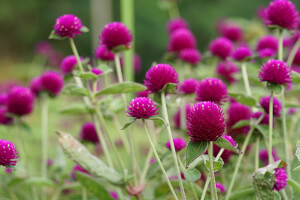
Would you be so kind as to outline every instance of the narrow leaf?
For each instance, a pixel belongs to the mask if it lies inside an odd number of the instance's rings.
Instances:
[[[263,137],[267,138],[268,136],[268,130],[269,132],[268,128],[269,129],[268,125],[262,124],[254,124],[255,128],[261,133]]]
[[[90,94],[88,89],[87,88],[83,88],[77,87],[76,88],[72,88],[69,92],[70,95],[79,96],[89,96]]]
[[[230,200],[237,200],[244,199],[246,197],[251,195],[252,196],[255,192],[252,186],[251,187],[243,188],[239,189],[239,190],[232,193],[230,197]]]
[[[86,108],[86,106],[82,104],[76,104],[69,106],[62,109],[60,111],[61,114],[75,115],[76,114],[90,114],[94,112],[92,109],[90,109]]]
[[[252,107],[256,105],[257,101],[256,103],[256,99],[251,96],[245,95],[247,94],[239,93],[229,93],[229,97],[230,96],[236,100],[238,102],[242,104],[247,105]]]
[[[152,116],[146,119],[151,120],[155,120],[160,121],[164,124],[166,125],[164,126],[168,126],[168,124],[163,118],[156,116]]]
[[[111,85],[97,93],[96,96],[109,94],[113,94],[130,93],[134,93],[139,91],[143,91],[147,89],[146,88],[144,85],[138,83],[132,82],[122,82],[124,83],[119,83]]]
[[[54,33],[56,32],[53,30],[52,30],[48,38],[48,39],[63,40],[67,38],[66,36],[64,37],[63,37]]]
[[[156,173],[159,169],[159,166],[157,161],[155,159],[155,162],[150,166],[148,171],[147,172],[146,178],[148,179],[152,177],[152,176],[156,174]],[[171,155],[171,151],[167,151],[166,153],[161,156],[160,157],[161,162],[163,162],[167,157]]]
[[[176,91],[177,87],[177,84],[173,83],[167,83],[160,92],[165,92],[167,94],[172,94]]]
[[[220,147],[231,151],[238,154],[240,153],[240,150],[236,147],[232,146],[232,145],[229,141],[222,137],[219,137],[218,139],[213,142],[215,144]]]
[[[282,90],[282,85],[277,83],[268,82],[267,84],[267,88],[270,90],[272,90],[275,94],[279,94]]]
[[[81,79],[92,80],[97,80],[98,78],[99,77],[95,74],[91,72],[83,72],[79,74],[79,76]]]
[[[53,186],[51,187],[55,186],[55,184],[53,180],[47,178],[41,177],[32,177],[28,179],[23,182],[24,184],[32,186],[36,186],[40,187],[47,186]]]
[[[294,71],[292,71],[292,75],[291,79],[292,77],[292,82],[295,83],[300,83],[300,74]]]
[[[216,172],[222,169],[224,164],[223,160],[219,159],[218,161],[214,160],[213,161],[213,166],[214,172]],[[209,170],[210,170],[209,161],[207,158],[205,161],[205,167]]]
[[[295,193],[296,194],[300,194],[300,184],[294,180],[292,179],[288,179],[287,184],[291,186],[293,189]]]
[[[248,120],[241,120],[239,121],[232,126],[232,129],[235,129],[250,125],[250,121]]]
[[[183,173],[186,180],[192,182],[196,181],[196,180],[200,179],[201,175],[201,173],[196,169],[183,169]]]
[[[300,165],[298,166],[297,167],[292,170],[294,171],[299,171],[300,169]]]
[[[122,128],[120,129],[123,130],[124,130],[136,121],[136,118],[133,118],[132,120],[124,124]]]
[[[190,141],[187,147],[186,154],[186,162],[187,166],[186,167],[188,167],[188,165],[198,157],[203,154],[204,154],[208,146],[208,142],[207,141],[195,142]]]
[[[86,26],[83,26],[80,30],[80,31],[85,33],[90,31],[89,30]]]

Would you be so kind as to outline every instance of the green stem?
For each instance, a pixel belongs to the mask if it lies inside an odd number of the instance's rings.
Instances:
[[[247,95],[251,96],[251,91],[249,82],[247,72],[246,65],[243,61],[241,65],[241,66],[243,78],[245,87],[247,94]]]
[[[183,130],[187,129],[186,128],[186,107],[185,102],[182,96],[182,101],[183,103],[180,109],[180,128]]]
[[[260,139],[258,136],[256,140],[255,156],[255,169],[256,171],[259,167],[259,153],[260,143]]]
[[[271,89],[270,99],[269,108],[269,141],[268,152],[269,164],[272,164],[273,162],[272,149],[272,145],[273,129],[273,97],[274,93]]]
[[[210,182],[210,178],[211,180],[210,176],[208,176],[205,183],[202,193],[201,200],[205,200],[206,193]]]
[[[216,187],[216,183],[214,174],[213,159],[213,142],[210,142],[209,145],[208,149],[209,161],[209,165],[210,169],[209,170],[211,179],[211,183],[213,187],[211,188],[213,189],[212,192],[212,196],[214,196],[214,199],[217,200],[218,200],[217,190]]]
[[[120,58],[119,53],[116,53],[114,58],[115,60],[116,69],[118,80],[119,84],[120,83],[124,82],[123,77],[122,71],[120,63]]]
[[[141,178],[140,179],[140,183],[141,185],[144,184],[145,179],[146,175],[147,172],[150,166],[150,161],[153,153],[153,149],[151,149],[153,148],[149,149],[145,162],[144,168],[142,172]]]
[[[165,95],[165,92],[162,92],[161,95],[162,106],[163,112],[163,117],[167,124],[166,127],[167,127],[167,131],[170,142],[172,154],[176,169],[179,182],[180,188],[181,193],[184,200],[186,199],[185,193],[182,180],[178,163],[176,155],[175,147],[173,141],[172,133],[171,131],[169,119],[167,111]]]
[[[61,188],[57,188],[55,191],[55,193],[53,195],[51,200],[58,200],[61,193]]]
[[[26,170],[30,170],[27,167],[26,157],[24,145],[24,141],[22,127],[22,122],[21,118],[17,118],[16,121],[17,119],[17,129],[16,134],[18,134],[16,138],[18,138],[18,145],[19,147],[17,148],[20,153],[20,157],[23,162],[24,168],[26,173]]]
[[[282,194],[283,200],[289,200],[288,196],[287,195],[285,190],[281,190],[280,193]]]
[[[48,95],[49,94],[46,93],[42,94],[41,101],[42,112],[41,116],[42,120],[42,162],[41,167],[42,167],[41,171],[42,177],[47,178],[47,168],[48,150]],[[44,199],[44,200],[48,197],[46,197],[45,188],[41,189],[43,190],[42,199]]]
[[[300,36],[299,38],[293,47],[291,51],[287,60],[288,67],[289,66],[291,66],[295,57],[295,56],[297,52],[300,47]]]
[[[165,178],[170,190],[171,190],[171,192],[175,199],[178,200],[178,199],[172,185],[164,168],[161,162],[158,154],[156,150],[153,142],[152,141],[147,125],[143,119],[143,121],[144,126],[147,136],[147,137],[153,151],[155,157]]]
[[[127,138],[126,140],[126,135],[125,137],[124,133],[121,132],[120,129],[117,128],[118,132],[118,134],[119,134],[122,141],[124,145],[125,149],[128,154],[130,154],[130,148]],[[116,116],[113,117],[113,122],[115,127],[121,127],[121,126]]]
[[[84,187],[82,190],[82,200],[87,200],[87,191]]]
[[[282,32],[283,34],[283,30],[284,29],[280,28],[278,30],[278,38],[279,36],[278,43],[278,60],[281,60],[282,62],[283,58],[283,36]]]
[[[84,71],[79,55],[74,41],[73,38],[69,38],[70,45],[74,55],[76,58],[79,68],[80,71],[83,72],[84,72]]]

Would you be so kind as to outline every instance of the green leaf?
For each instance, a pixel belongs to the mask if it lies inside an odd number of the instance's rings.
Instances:
[[[256,103],[256,99],[251,96],[245,95],[247,94],[239,93],[229,93],[229,97],[230,96],[236,100],[238,102],[242,104],[247,105],[252,107],[256,105],[257,101]]]
[[[201,173],[196,169],[182,169],[182,171],[186,180],[192,182],[196,181],[196,180],[200,179],[201,175]]]
[[[161,98],[161,93],[157,92],[159,93],[154,93],[154,97],[153,98],[156,103],[161,104],[162,103]]]
[[[250,187],[238,189],[238,191],[233,192],[230,197],[230,200],[240,200],[245,198],[243,197],[252,196],[255,192],[252,186],[250,186]]]
[[[155,159],[155,162],[150,166],[148,171],[147,172],[146,178],[148,179],[152,177],[154,175],[155,175],[158,170],[160,170],[158,162]],[[167,151],[166,153],[161,156],[160,157],[161,162],[163,162],[170,154],[171,156],[171,151]]]
[[[105,163],[95,156],[90,153],[86,148],[71,135],[70,134],[57,131],[57,133],[59,137],[59,141],[60,145],[64,150],[67,155],[75,162],[92,174],[97,177],[102,178],[114,184],[122,184],[124,183],[122,175],[120,174],[112,168],[109,168]]]
[[[79,96],[89,96],[90,94],[89,90],[87,88],[83,88],[78,87],[70,89],[69,93],[70,95]]]
[[[113,71],[112,68],[107,65],[103,64],[101,64],[98,66],[96,67],[104,72],[98,76],[102,76],[106,74],[111,73]]]
[[[297,147],[295,154],[298,160],[300,161],[300,147]]]
[[[187,167],[192,162],[198,157],[203,154],[204,154],[208,146],[208,142],[207,141],[195,142],[190,141],[187,147],[186,154],[186,161]]]
[[[152,116],[146,119],[151,120],[158,121],[162,122],[165,126],[168,126],[168,124],[163,118],[156,116]]]
[[[90,31],[89,30],[86,26],[83,26],[80,30],[80,31],[85,33]]]
[[[16,177],[15,177],[11,179],[10,180],[7,184],[8,187],[13,187],[18,185],[24,181],[26,180],[26,178]]]
[[[216,172],[222,169],[224,164],[223,160],[221,158],[217,161],[216,162],[215,158],[213,158],[213,166],[214,172]],[[205,167],[209,170],[210,170],[209,162],[209,158],[207,157],[203,157],[205,160],[204,159],[205,163]]]
[[[139,91],[143,91],[147,89],[146,88],[144,85],[138,83],[132,82],[125,82],[121,83],[113,84],[107,87],[96,94],[96,96],[109,94],[113,94],[130,93],[134,93]]]
[[[79,76],[81,79],[90,80],[97,80],[98,78],[99,77],[95,74],[91,72],[83,72],[79,74]]]
[[[54,187],[56,184],[50,179],[42,177],[32,177],[28,179],[23,182],[24,184],[32,186],[36,186],[40,187],[47,186]]]
[[[294,83],[300,83],[300,74],[294,71],[292,71],[292,76],[291,76],[293,84]]]
[[[300,169],[300,165],[298,166],[297,167],[292,170],[294,171],[299,171]]]
[[[269,127],[268,125],[262,124],[254,124],[255,128],[261,133],[263,137],[267,138],[268,137]]]
[[[165,92],[167,94],[172,94],[176,91],[177,87],[178,84],[172,83],[168,83],[159,91],[161,92]]]
[[[277,83],[268,82],[267,84],[267,88],[270,90],[272,90],[275,94],[279,94],[282,90],[282,85]]]
[[[25,132],[29,133],[33,133],[32,132],[31,128],[29,124],[23,120],[22,120],[21,124],[22,122],[22,129],[26,131]]]
[[[250,125],[250,121],[248,120],[241,120],[239,121],[232,126],[232,129],[235,129]]]
[[[80,183],[83,187],[85,187],[88,191],[92,193],[97,197],[100,199],[107,200],[113,200],[113,199],[109,193],[101,184],[101,183],[92,177],[90,175],[79,172],[75,172],[76,178]]]
[[[213,141],[213,143],[220,147],[231,151],[238,154],[240,153],[240,151],[237,147],[236,145],[236,147],[232,146],[232,145],[229,141],[222,137],[219,137],[217,140]]]
[[[68,38],[65,36],[63,37],[54,33],[56,32],[53,30],[52,30],[48,38],[48,39],[63,40]]]
[[[285,105],[286,108],[300,108],[300,105],[296,103],[286,102]]]
[[[132,120],[124,124],[122,128],[120,129],[123,130],[124,130],[136,121],[136,118],[133,118]]]
[[[110,51],[114,53],[119,53],[119,52],[127,50],[131,48],[131,46],[120,45],[115,47]]]
[[[93,111],[95,110],[86,108],[86,106],[82,104],[73,104],[73,105],[66,107],[60,110],[60,113],[63,114],[73,115],[78,114],[91,114],[95,112]]]
[[[300,184],[294,180],[290,179],[288,179],[287,184],[291,186],[293,189],[295,194],[300,194]]]

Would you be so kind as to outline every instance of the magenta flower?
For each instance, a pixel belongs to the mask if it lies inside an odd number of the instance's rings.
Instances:
[[[128,114],[129,117],[133,117],[139,119],[146,119],[154,115],[156,115],[159,113],[157,112],[159,108],[156,108],[156,106],[155,102],[151,99],[147,97],[137,97],[134,99],[132,99],[128,107],[127,105],[128,111],[124,111]]]
[[[36,97],[38,97],[43,88],[42,89],[41,78],[39,77],[35,77],[31,80],[30,85],[29,87],[31,91]]]
[[[83,26],[80,19],[77,16],[69,14],[65,14],[67,15],[60,16],[60,17],[56,19],[56,22],[54,26],[55,34],[59,35],[63,37],[67,37],[74,38],[75,36],[75,34],[80,35],[81,33],[80,29],[83,27]]]
[[[220,106],[212,102],[207,101],[203,101],[198,103],[193,106],[187,116],[187,135],[189,135],[192,141],[196,142],[199,141],[214,141],[219,137],[225,132],[225,121],[223,112]]]
[[[261,19],[263,21],[265,21],[267,18],[267,13],[266,12],[267,8],[265,7],[258,7],[256,11],[257,17]]]
[[[175,31],[179,29],[188,29],[189,27],[188,23],[182,18],[174,18],[170,20],[169,21],[167,24],[167,30],[169,34],[171,34]]]
[[[76,171],[88,174],[90,173],[79,165],[75,165],[71,172],[71,178],[74,180],[76,180],[76,176],[75,173]]]
[[[297,113],[298,109],[299,108],[294,107],[292,107],[288,109],[288,113],[289,115],[293,115],[293,114]]]
[[[10,168],[5,168],[5,173],[8,174],[12,173],[14,170]]]
[[[186,143],[184,139],[178,138],[174,138],[173,141],[175,147],[175,151],[178,152],[183,149],[186,145]],[[165,145],[170,151],[171,149],[171,145],[169,140]]]
[[[194,79],[190,79],[192,78],[188,79],[187,79],[182,82],[179,87],[179,89],[180,93],[185,94],[191,94],[195,93],[196,88],[198,83],[198,80]]]
[[[0,139],[0,165],[7,167],[11,166],[15,166],[17,164],[18,154],[18,153],[15,146],[12,142],[8,141],[9,140]]]
[[[300,48],[299,48],[296,53],[293,61],[293,64],[298,65],[300,65]]]
[[[233,45],[231,41],[229,39],[222,37],[220,37],[215,39],[210,43],[209,48],[210,52],[215,56],[216,56],[224,60],[231,55],[233,49]]]
[[[63,77],[58,73],[54,71],[45,71],[41,77],[41,83],[43,90],[48,92],[51,96],[57,96],[62,90],[64,82]]]
[[[98,75],[102,74],[103,72],[103,71],[97,68],[92,68],[91,71],[93,74]]]
[[[256,47],[256,51],[260,52],[261,51],[265,49],[269,49],[273,50],[273,52],[277,53],[278,47],[278,42],[277,38],[271,35],[267,35],[259,39]]]
[[[33,109],[34,103],[34,96],[30,90],[30,89],[20,86],[15,86],[10,90],[8,94],[7,105],[7,111],[10,113],[20,116],[26,115],[31,113]]]
[[[265,164],[263,165],[267,165],[269,162],[268,152],[267,149],[262,149],[259,154],[259,155],[260,160]],[[272,154],[274,161],[275,161],[279,160],[277,154],[276,150],[274,149],[272,149]]]
[[[196,49],[182,49],[184,50],[180,51],[179,58],[183,61],[188,63],[192,65],[195,65],[201,61],[202,57],[200,52]]]
[[[251,118],[253,118],[257,120],[258,119],[264,114],[264,116],[259,124],[262,124],[269,125],[269,114],[261,112],[262,111],[260,111],[253,113],[251,116]],[[273,120],[273,127],[274,125],[274,118]]]
[[[266,18],[267,16],[265,23],[268,25],[274,25],[291,30],[295,28],[296,28],[297,24],[298,17],[299,15],[297,10],[295,6],[291,1],[285,0],[275,0],[271,2],[266,10]]]
[[[105,61],[114,61],[114,54],[108,50],[107,49],[105,46],[101,45],[102,46],[98,46],[95,52],[95,57],[98,59]]]
[[[53,164],[53,160],[52,159],[48,159],[47,161],[47,165],[50,166],[54,165]]]
[[[250,51],[252,50],[247,47],[240,47],[238,48],[234,51],[234,52],[232,56],[234,60],[235,59],[237,61],[245,61],[243,60],[247,59],[253,55],[254,54]]]
[[[7,93],[0,93],[0,105],[6,105],[7,104],[7,100],[8,96]]]
[[[136,97],[148,97],[150,93],[148,90],[144,90],[146,91],[141,91],[136,93]]]
[[[233,155],[233,152],[225,149],[221,156],[222,160],[223,158],[224,163],[227,163],[232,155]],[[233,138],[231,136],[223,134],[221,137],[222,137],[229,141],[233,147],[237,147],[237,145]],[[213,147],[213,155],[216,157],[221,149],[220,147],[214,144]]]
[[[119,198],[117,193],[113,191],[110,191],[109,193],[114,200],[118,200]]]
[[[196,40],[194,36],[190,30],[184,29],[178,29],[172,33],[169,40],[168,49],[170,52],[174,52],[178,53],[183,50],[186,49],[195,49],[196,47]]]
[[[275,190],[279,191],[285,188],[286,187],[288,178],[285,169],[281,168],[277,168],[276,170],[275,168],[275,182],[273,188],[273,190]]]
[[[163,89],[163,88],[166,84],[171,83],[178,84],[179,80],[178,79],[178,75],[174,68],[170,65],[166,64],[158,64],[156,65],[151,67],[146,73],[144,83],[145,85],[151,93],[155,93],[158,92]]]
[[[228,94],[227,88],[225,84],[222,80],[215,78],[207,78],[199,82],[196,88],[196,100],[199,101],[211,101],[217,104],[221,104],[227,100]]]
[[[62,60],[60,67],[63,74],[67,74],[71,72],[72,72],[72,71],[77,64],[78,64],[75,56],[74,55],[70,55],[66,57]],[[84,58],[80,58],[81,62],[83,59]]]
[[[180,120],[181,112],[181,108],[179,108],[176,113],[175,113],[173,117],[174,123],[174,125],[176,129],[180,129]],[[191,107],[191,105],[189,104],[187,104],[185,105],[186,117],[190,111]]]
[[[220,30],[222,36],[229,39],[229,40],[234,41],[239,41],[243,39],[243,32],[241,28],[239,26],[231,24],[226,24],[222,26]]]
[[[262,66],[258,76],[260,79],[260,81],[265,81],[273,83],[275,83],[283,85],[291,82],[291,70],[290,68],[285,62],[277,60],[270,60],[263,64]]]
[[[226,187],[220,183],[218,182],[216,182],[216,188],[220,190],[219,191],[222,193],[225,193],[226,191]]]
[[[47,41],[42,41],[38,42],[35,46],[35,50],[37,53],[47,57],[51,54],[54,50],[51,44],[52,43],[50,43]]]
[[[83,125],[82,126],[81,130],[79,134],[79,139],[83,141],[91,142],[97,144],[95,143],[99,143],[99,140],[97,132],[94,124],[89,122],[88,122]]]
[[[227,112],[227,117],[226,126],[228,135],[235,137],[238,135],[243,134],[247,134],[249,130],[249,126],[245,126],[240,128],[234,129],[232,129],[232,126],[238,122],[242,120],[250,120],[251,116],[251,111],[249,107],[241,104],[239,103],[234,103],[232,104],[231,104]]]
[[[280,117],[281,113],[282,106],[281,105],[280,101],[275,97],[273,97],[273,115],[277,117]],[[259,100],[260,105],[264,110],[265,112],[269,114],[269,108],[270,100],[270,96],[263,96],[265,97],[261,97],[260,102]]]
[[[258,50],[258,54],[259,58],[263,59],[264,58],[270,58],[275,56],[276,55],[276,51],[273,51],[275,50],[268,48],[264,48],[266,49],[263,49],[259,51]]]
[[[217,67],[217,75],[221,78],[228,82],[228,83],[232,83],[236,81],[235,77],[234,79],[234,74],[238,73],[239,71],[239,70],[233,62],[229,61],[223,61],[219,63]]]
[[[8,125],[12,124],[13,120],[13,118],[8,116],[7,115],[7,110],[5,106],[0,106],[0,124],[4,125]]]
[[[126,47],[124,48],[130,48],[133,37],[130,31],[123,23],[119,22],[111,22],[113,23],[106,24],[101,33],[99,37],[99,38],[101,41],[101,45],[105,45],[108,50],[112,50],[117,47],[122,45]]]

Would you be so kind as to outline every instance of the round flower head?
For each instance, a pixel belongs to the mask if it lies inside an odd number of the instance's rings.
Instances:
[[[265,164],[263,165],[267,165],[269,162],[268,152],[267,149],[262,149],[259,154],[259,155],[260,160]],[[274,161],[277,161],[278,160],[277,153],[275,149],[272,149],[272,154]]]
[[[74,55],[70,55],[66,57],[62,60],[60,67],[63,74],[68,74],[68,73],[72,72],[72,71],[77,64],[77,61],[75,56]],[[84,59],[80,58],[81,61]]]
[[[285,170],[286,169],[281,168],[277,168],[276,170],[275,168],[275,180],[274,184],[273,189],[279,191],[285,188],[287,184],[287,178],[288,180],[287,174]]]
[[[62,76],[58,73],[54,71],[46,71],[41,77],[41,82],[43,90],[48,92],[51,96],[55,96],[59,94],[61,91],[63,87],[64,81]]]
[[[263,37],[259,39],[259,40],[256,47],[256,51],[258,51],[258,52],[264,49],[271,49],[276,52],[277,52],[278,48],[278,42],[277,38],[271,35],[267,35]]]
[[[7,104],[7,100],[8,96],[7,93],[1,93],[0,96],[0,105],[6,105]]]
[[[7,105],[7,111],[10,113],[20,116],[26,115],[31,113],[33,109],[34,101],[34,96],[30,90],[30,89],[20,86],[15,86],[10,90],[8,94]]]
[[[222,37],[220,37],[215,39],[210,43],[209,48],[210,52],[215,56],[216,56],[224,60],[231,55],[233,49],[233,45],[231,41],[229,39]]]
[[[53,164],[53,160],[51,159],[47,159],[47,166],[52,166]]]
[[[218,182],[216,182],[216,187],[221,193],[225,193],[226,191],[226,187],[220,183]]]
[[[5,125],[9,125],[13,122],[13,118],[7,116],[7,111],[6,107],[2,106],[0,106],[0,124]]]
[[[86,141],[94,143],[99,143],[99,140],[97,132],[94,124],[89,122],[87,123],[86,123],[82,126],[79,136],[80,140]]]
[[[43,88],[42,89],[41,78],[39,77],[35,77],[31,80],[30,85],[29,87],[31,91],[36,97],[38,97]]]
[[[178,138],[174,138],[173,141],[175,147],[175,151],[178,152],[183,149],[186,145],[186,143],[184,139]],[[169,140],[165,145],[170,151],[171,149],[171,145]]]
[[[224,163],[227,163],[230,158],[233,154],[233,152],[225,149],[221,156],[222,160],[223,158]],[[237,147],[237,144],[236,143],[231,136],[227,135],[222,134],[224,135],[220,136],[222,137],[229,141],[233,147]],[[213,155],[216,157],[221,149],[220,147],[214,144],[213,147]]]
[[[223,26],[222,25],[220,32],[221,30],[221,35],[227,38],[232,41],[238,41],[243,39],[243,32],[240,27],[239,27],[235,25],[227,24]]]
[[[102,31],[99,37],[99,38],[101,41],[101,45],[105,45],[108,50],[111,50],[115,48],[116,47],[123,45],[127,48],[130,48],[130,42],[131,44],[133,38],[131,33],[130,31],[123,23],[119,22],[113,22],[106,25],[105,26]]]
[[[184,29],[178,29],[171,34],[168,46],[168,49],[169,51],[178,53],[183,50],[186,49],[195,49],[196,47],[196,40],[194,36],[191,32],[190,30]]]
[[[91,71],[93,74],[98,75],[102,74],[103,72],[103,71],[97,68],[92,68]]]
[[[141,70],[141,66],[142,64],[140,56],[136,53],[134,55],[133,65],[134,63],[134,69],[135,73],[139,73]]]
[[[226,82],[231,83],[235,82],[236,80],[233,75],[240,71],[239,70],[233,62],[229,61],[223,61],[219,63],[217,67],[217,75],[221,77],[220,78],[224,79]]]
[[[10,166],[15,166],[17,163],[18,153],[15,146],[12,142],[8,141],[9,140],[0,139],[0,165],[7,167]]]
[[[173,117],[174,123],[174,125],[176,129],[180,129],[180,120],[181,114],[181,110],[180,107],[176,113],[175,113]],[[190,111],[191,107],[191,105],[189,104],[187,104],[185,105],[186,117]]]
[[[265,21],[267,18],[267,13],[266,12],[267,8],[265,7],[258,7],[256,10],[257,17],[261,19],[263,21]]]
[[[247,47],[241,47],[237,48],[234,52],[232,56],[234,60],[235,59],[237,61],[243,61],[248,58],[252,56],[252,54],[251,49],[250,49]]]
[[[265,113],[265,115],[263,112],[259,111],[257,112],[256,112],[251,115],[251,118],[258,119],[264,114],[264,116],[260,122],[259,124],[262,124],[269,125],[269,114]],[[274,123],[273,121],[273,125],[274,127]]]
[[[276,51],[273,51],[275,50],[268,48],[264,48],[266,49],[263,49],[259,51],[258,50],[258,54],[259,58],[263,59],[264,58],[270,58],[275,56],[276,55]]]
[[[188,29],[189,27],[188,23],[182,18],[174,18],[170,20],[169,21],[167,24],[167,30],[169,34],[170,34],[179,29]]]
[[[293,61],[293,64],[298,65],[300,65],[300,48],[299,48],[296,53]]]
[[[56,19],[56,22],[54,26],[55,34],[59,35],[63,37],[69,37],[74,38],[75,36],[75,34],[80,35],[81,33],[80,29],[83,27],[83,26],[80,19],[76,16],[69,14],[65,14],[67,15],[60,16],[60,17]]]
[[[281,113],[282,106],[281,105],[280,101],[275,97],[273,97],[273,115],[277,117],[280,117]],[[261,97],[260,102],[259,100],[260,105],[264,110],[265,112],[269,114],[269,108],[270,100],[270,96],[263,96],[265,97]]]
[[[185,80],[181,83],[179,87],[179,91],[183,94],[191,94],[195,93],[196,87],[198,83],[198,80],[194,79],[187,79]]]
[[[227,100],[228,94],[227,88],[225,84],[222,80],[215,78],[207,78],[199,82],[196,88],[196,100],[199,101],[211,101],[217,104],[221,104]]]
[[[14,170],[10,168],[5,168],[5,173],[8,174],[12,173]]]
[[[174,68],[170,65],[166,64],[159,64],[152,66],[146,73],[144,83],[147,88],[151,93],[155,93],[158,92],[163,89],[163,88],[166,84],[171,83],[178,84],[179,80],[178,79],[178,75]]]
[[[270,60],[263,64],[262,66],[258,76],[259,77],[261,81],[265,81],[279,84],[284,85],[291,82],[291,70],[290,68],[285,62],[277,60]]]
[[[220,106],[212,102],[207,101],[203,101],[203,102],[198,103],[193,106],[187,116],[187,133],[190,137],[192,141],[214,141],[221,136],[225,131],[225,121],[223,112]]]
[[[249,126],[244,126],[236,129],[232,129],[232,126],[238,122],[242,120],[250,120],[251,115],[251,111],[249,107],[241,104],[239,103],[234,103],[232,104],[231,104],[227,112],[228,115],[226,123],[227,131],[228,135],[235,137],[238,135],[243,134],[247,134],[249,129]]]
[[[90,173],[87,171],[79,165],[75,165],[71,172],[71,178],[74,180],[76,180],[76,176],[75,173],[76,171],[88,174]]]
[[[114,61],[114,54],[108,50],[107,49],[105,46],[101,45],[102,46],[98,46],[95,52],[95,57],[98,59],[105,61]]]
[[[109,193],[114,200],[118,200],[119,198],[117,193],[113,191],[110,191]]]
[[[288,113],[289,115],[293,115],[293,114],[297,113],[298,109],[299,108],[294,107],[292,107],[288,109]]]
[[[150,93],[148,90],[144,90],[146,91],[141,91],[136,93],[136,97],[148,97]]]
[[[195,65],[202,60],[200,52],[196,49],[182,49],[184,50],[180,51],[179,58],[185,62],[186,62],[192,65]]]
[[[46,41],[42,41],[38,42],[35,46],[35,50],[37,53],[47,57],[48,56],[54,51],[53,47],[52,47],[51,43],[50,43]]]
[[[282,27],[290,30],[296,28],[297,24],[298,12],[295,6],[291,1],[285,0],[275,0],[271,2],[266,10],[266,18],[267,16],[265,23],[268,25],[274,25]]]
[[[159,108],[156,108],[156,105],[153,100],[147,97],[136,97],[135,99],[131,100],[131,101],[127,107],[128,109],[128,111],[124,111],[128,114],[129,117],[133,117],[139,119],[146,119],[154,115],[156,115],[159,113],[157,112]]]

